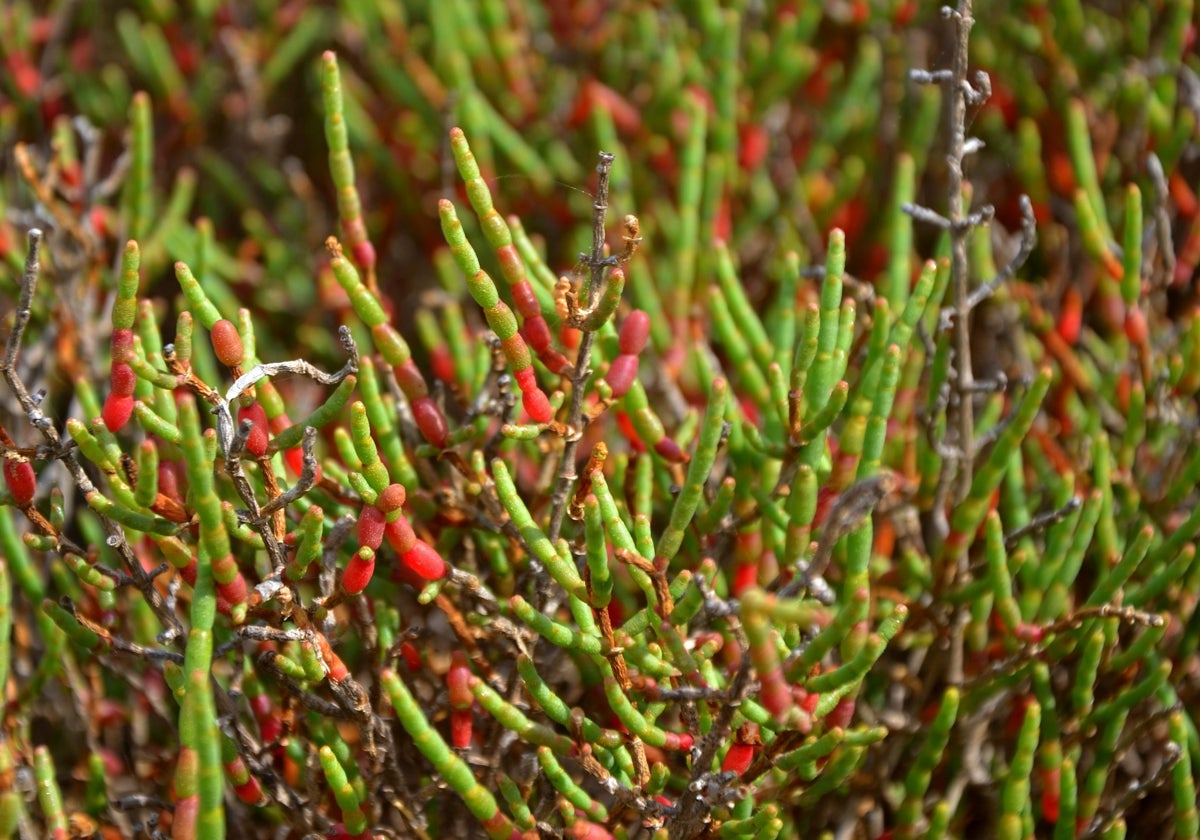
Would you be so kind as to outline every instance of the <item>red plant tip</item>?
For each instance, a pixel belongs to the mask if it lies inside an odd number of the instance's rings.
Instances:
[[[1058,767],[1052,769],[1043,769],[1041,773],[1043,782],[1041,796],[1041,807],[1043,819],[1051,823],[1058,823],[1061,805],[1060,799],[1061,779],[1061,771]]]
[[[174,837],[195,837],[195,827],[198,821],[200,806],[199,794],[195,793],[179,800],[175,804],[172,828]]]
[[[664,744],[664,748],[682,751],[687,751],[691,749],[694,744],[694,737],[688,733],[666,733],[667,740]]]
[[[239,409],[238,418],[240,422],[248,419],[254,423],[246,442],[246,450],[256,457],[263,457],[267,450],[269,439],[267,418],[264,410],[258,402],[254,401],[250,404]]]
[[[613,393],[613,398],[619,398],[625,395],[635,380],[639,369],[639,361],[638,356],[631,354],[623,354],[616,357],[612,363],[606,376],[606,380]]]
[[[548,423],[553,417],[553,409],[547,397],[539,387],[528,391],[523,391],[522,398],[523,407],[532,420],[537,423]]]
[[[375,550],[381,546],[386,525],[386,518],[383,511],[373,505],[364,505],[360,513],[357,524],[357,535],[360,546]]]
[[[473,704],[474,696],[471,690],[472,675],[468,666],[465,653],[461,650],[455,650],[452,655],[452,663],[446,674],[445,680],[448,692],[448,698],[452,709],[460,710],[469,709]]]
[[[41,86],[41,74],[28,55],[24,52],[9,52],[7,59],[8,69],[18,91],[23,98],[31,98]]]
[[[537,384],[536,377],[531,365],[514,372],[514,376],[522,393],[523,407],[532,420],[537,423],[547,423],[553,418],[553,410],[548,400]]]
[[[795,701],[802,709],[810,715],[814,713],[819,702],[820,697],[820,693],[811,693],[801,687],[797,686],[792,690]]]
[[[532,391],[539,388],[534,370],[532,366],[525,367],[514,371],[514,376],[521,391],[526,392]]]
[[[373,550],[365,547],[352,556],[347,565],[342,580],[342,586],[347,594],[354,595],[363,591],[372,579],[375,567],[375,555]]]
[[[759,571],[759,567],[757,562],[740,564],[735,567],[734,579],[731,589],[734,596],[738,596],[743,592],[757,584]]]
[[[434,446],[444,449],[448,434],[448,428],[444,415],[430,397],[414,400],[411,406],[416,424],[424,439]]]
[[[560,328],[559,334],[561,343],[568,349],[574,349],[578,347],[583,333],[578,329],[569,326],[564,323]]]
[[[292,474],[299,476],[303,470],[303,451],[301,447],[294,447],[284,452],[284,460],[286,465]],[[321,469],[318,463],[317,470],[317,482],[319,482],[321,477]]]
[[[408,641],[401,643],[400,652],[410,673],[414,673],[421,669],[421,660],[420,653],[416,646]]]
[[[464,710],[455,709],[450,712],[451,741],[454,748],[461,750],[469,748],[473,737],[473,713],[469,708]]]
[[[403,555],[412,549],[416,541],[416,536],[408,520],[401,516],[385,525],[385,535],[389,544],[398,554]]]
[[[1013,634],[1018,638],[1028,642],[1035,643],[1041,642],[1045,635],[1046,629],[1044,626],[1033,623],[1028,623],[1023,621],[1018,623],[1017,627],[1013,629]]]
[[[623,436],[628,440],[632,448],[636,452],[641,453],[646,451],[646,447],[644,443],[637,434],[630,417],[626,412],[620,411],[616,411],[616,417],[618,428]]]
[[[826,725],[831,728],[847,728],[851,722],[856,708],[856,698],[852,697],[844,697],[838,703],[833,710],[829,712],[825,719]]]
[[[197,560],[193,558],[187,565],[179,569],[180,575],[189,586],[194,587],[197,579]]]
[[[619,349],[621,354],[639,354],[645,346],[649,335],[650,321],[648,314],[641,310],[633,310],[622,324],[619,335]]]
[[[31,463],[26,460],[11,457],[4,459],[4,475],[6,484],[15,501],[19,507],[27,507],[32,504],[36,489],[36,475]]]
[[[722,770],[727,772],[732,771],[740,775],[747,770],[762,742],[758,725],[747,721],[737,731],[735,741],[730,747],[723,762]]]
[[[131,328],[113,330],[110,340],[112,359],[114,363],[126,361],[134,346],[134,336]]]
[[[540,320],[544,326],[539,303],[531,285],[528,280],[522,280],[510,286],[510,291],[515,307],[522,317],[527,319]],[[519,273],[523,271],[523,263],[514,245],[505,245],[496,250],[497,256],[503,266],[507,267],[514,273]],[[549,336],[548,327],[545,334]]]
[[[273,712],[271,700],[268,694],[261,694],[247,695],[251,710],[256,720],[260,725],[265,721],[269,721],[276,720]]]
[[[132,396],[111,393],[107,398],[103,407],[101,416],[104,423],[109,431],[115,433],[122,429],[132,415],[134,406],[134,400]]]
[[[754,757],[755,747],[749,744],[735,743],[730,746],[722,763],[722,772],[733,772],[740,775],[748,769]]]
[[[384,489],[379,495],[376,501],[376,507],[386,515],[398,510],[403,506],[406,500],[406,491],[403,485],[398,483],[393,483]]]
[[[111,367],[110,380],[112,393],[119,396],[133,396],[137,377],[128,363],[114,361]]]
[[[539,355],[551,349],[553,338],[548,325],[544,318],[538,317],[528,317],[523,326],[521,332],[529,346],[533,348]]]
[[[584,819],[576,819],[566,830],[563,836],[572,840],[614,840],[614,835],[601,825]]]
[[[376,263],[376,253],[372,244],[368,239],[355,244],[352,248],[352,255],[356,264],[365,270],[373,269]]]
[[[276,716],[272,715],[271,717],[264,719],[258,721],[259,725],[261,742],[265,744],[272,744],[277,742],[283,734],[283,728],[282,721]]]
[[[777,720],[782,720],[793,706],[793,697],[784,680],[782,671],[778,666],[772,673],[760,675],[760,680],[762,686],[759,699],[760,704],[774,715]]]
[[[239,571],[232,580],[227,583],[216,582],[216,587],[218,595],[225,599],[232,607],[246,602],[247,590],[245,580]]]
[[[344,662],[333,650],[324,634],[316,632],[315,639],[319,651],[328,669],[328,676],[331,682],[337,683],[349,677],[349,671]]]
[[[413,361],[410,359],[401,364],[393,366],[393,371],[398,385],[411,402],[415,403],[428,397],[428,388],[419,369]],[[376,326],[372,331],[378,343],[384,343],[386,336],[392,336],[397,335],[390,324],[385,323]]]
[[[226,319],[222,319],[215,322],[210,332],[210,338],[215,355],[220,362],[227,367],[233,367],[241,364],[244,357],[244,348],[242,340],[234,324]]]
[[[417,539],[410,550],[402,555],[402,561],[408,569],[426,581],[433,581],[442,579],[447,573],[447,564],[437,551],[422,540]]]
[[[769,136],[767,131],[763,126],[755,124],[743,125],[739,132],[739,163],[744,171],[753,171],[765,160],[769,151]]]
[[[456,376],[451,351],[444,344],[430,349],[430,363],[435,377],[442,382],[454,383]]]
[[[685,463],[689,460],[688,456],[684,453],[673,439],[665,436],[654,444],[654,449],[660,456],[673,463]]]
[[[1126,336],[1130,342],[1136,345],[1145,345],[1148,341],[1148,325],[1144,314],[1136,304],[1127,309],[1124,324],[1124,329]]]
[[[264,803],[265,799],[263,791],[256,777],[250,776],[248,781],[243,784],[234,787],[235,795],[244,803],[250,805],[256,805]]]

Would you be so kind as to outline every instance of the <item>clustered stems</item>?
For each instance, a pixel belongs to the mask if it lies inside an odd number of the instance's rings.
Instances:
[[[441,410],[432,399],[423,376],[413,362],[408,344],[388,321],[387,316],[378,298],[370,289],[362,284],[354,268],[343,256],[338,242],[332,237],[325,243],[331,257],[331,268],[338,282],[346,292],[356,312],[368,327],[383,359],[392,367],[397,383],[407,399],[419,430],[428,442],[439,447],[445,445],[447,433],[446,421]]]
[[[355,182],[353,159],[349,150],[347,128],[342,106],[343,100],[337,60],[333,52],[327,50],[322,56],[322,86],[325,109],[325,134],[329,152],[329,167],[337,192],[337,205],[345,239],[349,246],[357,264],[366,273],[368,290],[378,295],[375,264],[376,258],[375,250],[367,234],[360,200]]]
[[[972,358],[971,310],[1008,279],[1031,252],[1037,235],[1027,197],[1021,199],[1023,222],[1021,244],[1017,254],[1005,268],[973,290],[968,248],[976,227],[989,223],[995,211],[989,204],[969,215],[964,208],[971,193],[964,177],[965,157],[978,149],[978,142],[967,137],[967,109],[984,103],[992,93],[989,74],[978,70],[973,83],[968,79],[970,34],[974,23],[972,0],[960,0],[957,8],[943,7],[942,12],[954,31],[950,69],[935,72],[913,71],[909,74],[917,81],[940,84],[946,96],[944,107],[946,147],[947,212],[944,217],[928,209],[908,203],[904,210],[947,231],[950,257],[949,273],[953,294],[951,321],[953,329],[953,378],[949,383],[948,440],[939,442],[942,460],[934,501],[933,524],[937,538],[943,541],[942,557],[946,564],[938,573],[942,585],[968,578],[968,555],[960,549],[964,538],[963,511],[978,509],[982,492],[990,492],[998,482],[977,480],[976,461],[984,443],[976,438],[975,402],[978,394],[991,386],[976,381]],[[954,685],[963,680],[965,615],[961,610],[948,619],[952,637],[947,657],[947,679]],[[1003,388],[1006,382],[1001,378],[997,387]]]
[[[93,65],[105,23],[88,4],[66,4],[56,22],[19,0],[6,10],[0,137],[45,124],[47,144],[16,144],[11,184],[0,178],[0,299],[8,300],[0,406],[0,837],[557,837],[599,840],[966,836],[986,825],[999,837],[1200,836],[1196,804],[1200,498],[1200,312],[1187,295],[1200,257],[1200,205],[1180,166],[1197,153],[1187,80],[1199,70],[1188,3],[1106,8],[1047,0],[1013,14],[1004,3],[941,9],[949,67],[902,72],[937,23],[915,4],[698,4],[691,18],[668,8],[429,2],[283,12],[247,31],[258,12],[182,8],[167,23],[118,3],[112,23],[122,62]],[[322,109],[326,148],[315,170],[288,135],[312,128],[285,108],[306,82]],[[103,174],[113,152],[111,125],[128,126],[125,153]],[[997,148],[1004,165],[967,165]],[[340,66],[329,36],[354,53]]]

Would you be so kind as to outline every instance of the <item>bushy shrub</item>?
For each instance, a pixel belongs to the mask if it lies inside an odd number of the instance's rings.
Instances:
[[[643,837],[1196,837],[1198,583],[1200,326],[1193,289],[1200,232],[1194,189],[1197,63],[1191,2],[1084,4],[1062,0],[925,10],[906,0],[656,5],[641,3],[197,3],[189,12],[151,0],[134,4],[7,4],[0,116],[0,298],[4,303],[0,451],[7,490],[0,498],[0,837]]]

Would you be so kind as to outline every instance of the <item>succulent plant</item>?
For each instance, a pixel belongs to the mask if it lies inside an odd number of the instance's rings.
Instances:
[[[1193,285],[1200,240],[1194,191],[1196,50],[1190,1],[1110,6],[1055,0],[925,10],[910,2],[640,4],[443,2],[372,4],[115,4],[8,4],[0,140],[16,166],[0,171],[0,450],[6,489],[0,497],[0,836],[657,838],[1197,836],[1197,735],[1200,323]]]

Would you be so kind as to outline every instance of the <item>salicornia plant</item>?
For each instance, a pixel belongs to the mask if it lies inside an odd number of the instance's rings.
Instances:
[[[1143,3],[1124,15],[1063,0],[922,11],[913,3],[699,3],[691,13],[643,4],[442,2],[305,8],[140,3],[102,21],[89,4],[61,3],[57,19],[22,1],[6,9],[0,135],[13,171],[0,170],[0,457],[5,484],[0,502],[0,836],[655,838],[1197,836],[1197,732],[1200,320],[1192,287],[1200,252],[1200,211],[1188,173],[1196,151],[1191,3]],[[128,131],[121,148],[96,125]]]

